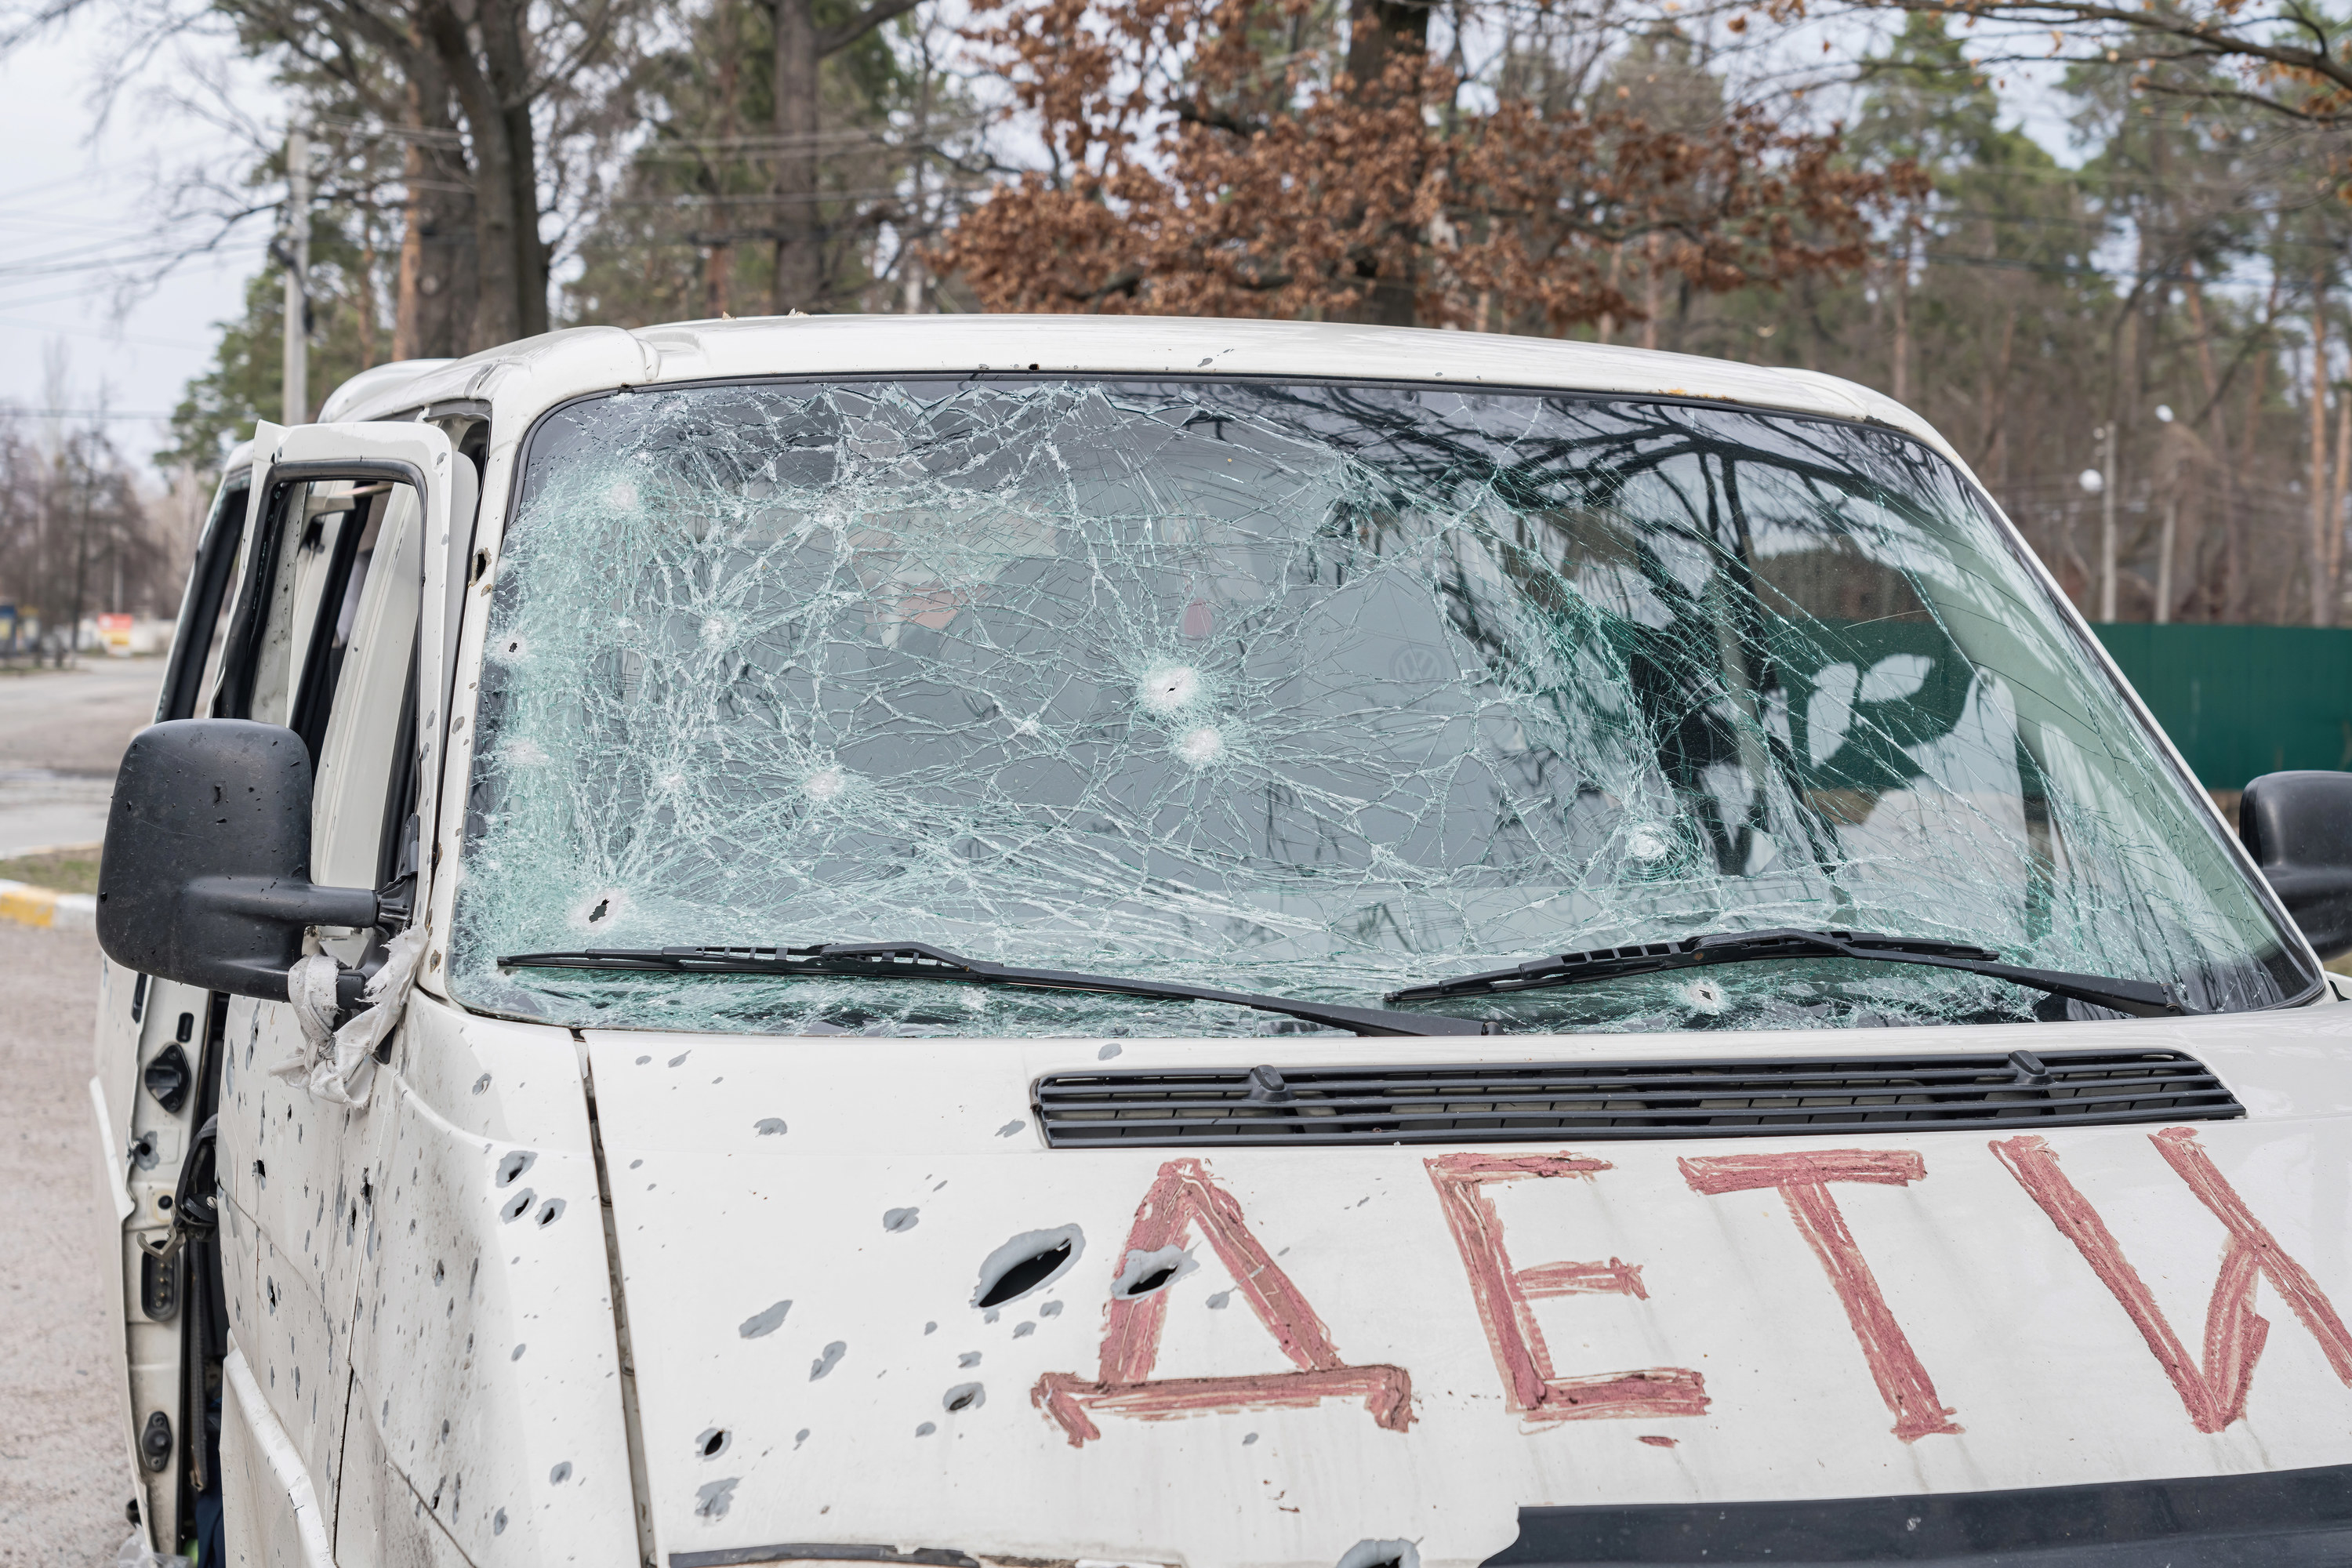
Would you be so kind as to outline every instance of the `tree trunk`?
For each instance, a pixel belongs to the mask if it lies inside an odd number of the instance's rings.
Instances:
[[[795,309],[812,312],[824,309],[825,291],[819,227],[820,171],[816,147],[820,123],[820,55],[812,0],[773,0],[773,49],[775,244],[772,311],[781,316]]]
[[[2326,576],[2330,596],[2331,623],[2340,607],[2344,539],[2343,507],[2347,483],[2347,461],[2352,459],[2352,390],[2339,389],[2337,396],[2337,425],[2326,514],[2328,520]]]
[[[76,534],[76,550],[71,606],[66,628],[68,648],[77,658],[79,650],[79,629],[85,604],[89,557],[88,544],[90,523],[89,471],[86,451],[82,464],[81,503],[79,510],[79,522]],[[68,461],[72,461],[72,447],[68,446]]]
[[[1643,283],[1643,319],[1642,328],[1642,348],[1654,351],[1658,347],[1657,324],[1662,307],[1661,279],[1659,270],[1660,242],[1657,235],[1654,233],[1647,237]]]
[[[722,200],[730,194],[725,187],[720,172],[731,162],[740,131],[739,113],[742,7],[722,0],[718,19],[718,83],[719,99],[719,145],[725,150],[713,171],[709,194]],[[713,319],[730,316],[734,247],[724,240],[709,247],[705,263],[705,313]],[[730,215],[720,226],[731,229],[734,222]],[[731,215],[731,209],[722,204],[715,210]]]
[[[1611,244],[1609,263],[1606,277],[1607,287],[1613,292],[1618,287],[1622,279],[1624,244],[1622,240]],[[1596,341],[1603,345],[1612,342],[1617,322],[1613,314],[1603,312],[1596,323]]]
[[[2231,537],[2231,557],[2228,601],[2224,606],[2224,620],[2242,620],[2252,601],[2253,590],[2248,567],[2249,540],[2253,531],[2252,519],[2242,514]],[[2273,355],[2267,353],[2254,355],[2251,367],[2242,439],[2243,446],[2235,461],[2242,470],[2252,470],[2261,418],[2261,411]]]
[[[899,230],[898,239],[902,314],[922,313],[927,273],[915,242],[929,220],[925,176],[930,137],[930,110],[934,79],[928,31],[921,46],[911,143],[913,153],[909,171],[911,200],[906,226]]]
[[[2007,422],[2009,385],[2012,373],[2015,335],[2020,311],[2013,304],[2005,312],[1998,353],[1983,384],[1980,415],[1981,434],[1978,468],[1983,471],[1992,471],[1992,458],[2000,450]]]
[[[362,371],[378,364],[378,301],[376,285],[380,258],[375,246],[373,221],[367,223],[360,268],[352,281],[352,294]]]
[[[393,358],[458,357],[473,350],[473,301],[478,287],[478,266],[472,223],[471,180],[458,144],[446,79],[432,49],[419,48],[409,61],[404,124],[411,133],[404,153],[404,175],[407,193],[398,274]]]
[[[2221,404],[2218,374],[2213,358],[2210,334],[2197,276],[2192,270],[2183,290],[2195,339],[2200,378],[2209,413],[2210,458],[2217,463],[2224,552],[2222,573],[2225,584],[2231,570],[2231,557],[2237,527],[2236,510],[2235,466]],[[2199,590],[2208,605],[2208,619],[2222,618],[2224,595],[2215,595],[2201,580]]]
[[[1400,55],[1415,56],[1425,54],[1430,15],[1433,7],[1423,0],[1357,0],[1350,12],[1350,39],[1345,63],[1358,101],[1386,101],[1381,83],[1389,67]]]
[[[502,132],[501,142],[507,193],[507,230],[513,255],[509,269],[515,336],[541,335],[550,330],[548,255],[540,229],[541,210],[537,174],[536,128],[531,116],[531,68],[523,32],[530,24],[527,0],[478,0],[477,17],[488,77]]]
[[[2326,414],[2326,366],[2325,271],[2315,273],[2312,327],[2308,475],[2310,515],[2310,557],[2309,584],[2311,625],[2315,627],[2329,626],[2333,623],[2332,576],[2330,570]]]
[[[1907,303],[1910,276],[1910,230],[1906,225],[1902,250],[1891,258],[1889,300],[1893,331],[1890,395],[1895,403],[1907,405],[1909,394],[1908,376],[1911,345]]]
[[[491,0],[478,7],[477,19],[484,53],[475,56],[467,24],[446,0],[431,0],[421,11],[425,35],[462,109],[472,150],[478,291],[471,336],[475,349],[490,347],[548,330],[547,265],[539,234],[534,132],[530,121],[520,28],[524,17],[508,0]]]
[[[1367,108],[1387,106],[1394,97],[1385,79],[1391,65],[1425,56],[1431,5],[1426,0],[1354,0],[1349,16],[1350,34],[1346,63],[1351,101]],[[1402,268],[1373,272],[1370,290],[1360,310],[1360,318],[1370,324],[1409,326],[1417,322],[1417,269],[1409,259]],[[1408,241],[1407,257],[1417,254],[1418,236]]]

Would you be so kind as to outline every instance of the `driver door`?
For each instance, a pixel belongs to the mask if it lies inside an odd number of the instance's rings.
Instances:
[[[230,1495],[226,1521],[236,1556],[299,1562],[309,1532],[332,1521],[354,1289],[342,1172],[347,1152],[364,1161],[369,1112],[320,1101],[270,1070],[307,1049],[301,1028],[288,1004],[208,994],[208,1047],[197,1069],[193,1123],[215,1118],[220,1226],[189,1245],[177,1461],[182,1507],[160,1549],[172,1552]],[[312,868],[349,884],[382,887],[415,864],[402,828],[417,753],[420,632],[428,547],[446,551],[453,499],[461,500],[469,527],[475,487],[439,428],[414,423],[298,426],[257,454],[249,518],[205,713],[286,726],[300,738],[313,763]],[[305,947],[364,969],[382,951],[372,934],[316,931]]]
[[[101,1256],[113,1261],[109,1304],[121,1314],[110,1343],[117,1385],[128,1390],[124,1433],[141,1523],[159,1550],[172,1551],[184,1533],[185,1428],[181,1405],[187,1275],[185,1256],[158,1257],[172,1228],[173,1197],[197,1121],[198,1067],[216,1016],[208,992],[121,969],[101,958],[92,1096],[100,1147]],[[157,723],[209,712],[252,510],[254,467],[268,464],[282,431],[265,422],[257,432],[250,462],[232,466],[221,482],[196,547],[153,716]]]

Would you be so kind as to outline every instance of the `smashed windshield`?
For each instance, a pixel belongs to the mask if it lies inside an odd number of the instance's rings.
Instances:
[[[1712,405],[1419,387],[1001,379],[720,385],[604,396],[562,408],[538,427],[495,581],[453,949],[455,992],[477,1009],[579,1024],[804,1033],[1228,1036],[1313,1026],[1221,1004],[897,981],[501,968],[500,956],[559,950],[912,941],[999,963],[1160,979],[1375,1007],[1399,988],[1561,952],[1773,927],[1868,931],[1979,944],[2018,964],[2179,983],[2200,1010],[2272,1005],[2309,985],[2219,835],[1958,472],[1916,441],[1880,428]],[[1432,1006],[1518,1031],[1831,1026],[2110,1016],[1977,974],[1820,957],[1648,975]]]

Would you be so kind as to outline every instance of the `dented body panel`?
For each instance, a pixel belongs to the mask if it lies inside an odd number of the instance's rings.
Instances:
[[[504,978],[499,878],[586,947],[648,900],[612,866],[631,847],[726,838],[740,823],[664,804],[635,818],[577,791],[577,896],[499,862],[519,705],[557,700],[517,681],[513,583],[529,438],[580,400],[764,378],[1052,375],[1550,390],[1738,406],[1899,432],[1967,471],[1916,415],[1832,377],[1583,345],[1267,322],[818,319],[569,332],[352,386],[334,405],[347,424],[295,433],[307,458],[411,449],[436,498],[382,545],[406,597],[378,583],[352,621],[403,655],[332,731],[318,822],[341,878],[408,866],[427,941],[415,991],[362,1104],[331,1104],[271,1073],[305,1047],[289,1005],[234,999],[219,1007],[220,1249],[228,1350],[219,1377],[229,1561],[269,1564],[719,1564],[845,1560],[1254,1568],[1484,1563],[1520,1538],[1522,1509],[1975,1495],[2352,1465],[2352,1013],[2301,986],[2317,963],[2203,798],[2179,800],[2180,853],[2238,900],[2235,931],[2278,926],[2280,951],[2206,1016],[2129,1021],[2011,1006],[2010,1022],[1878,1027],[1849,1007],[1835,1032],[1713,1026],[1723,994],[1692,991],[1685,1023],[1396,1039],[1216,1027],[1114,1032],[1074,1013],[1006,1038],[1014,1006],[975,990],[952,1027],[890,1013],[859,1034],[814,1013],[763,1025],[659,993],[642,1008]],[[1041,1077],[1088,1071],[1906,1057],[2094,1049],[2187,1053],[2245,1109],[2235,1120],[1811,1136],[1513,1139],[1332,1148],[1048,1147],[1032,1110]],[[2106,742],[2184,793],[2186,770],[2032,563],[2033,635],[2078,643]],[[770,930],[751,891],[712,943],[904,936]],[[969,602],[910,579],[892,626],[935,632]],[[706,612],[713,682],[734,681],[726,615]],[[295,638],[270,653],[290,713],[303,679]],[[944,897],[945,876],[918,864],[900,909]],[[1841,735],[1879,667],[1846,668]],[[821,806],[845,787],[820,768],[792,776]],[[366,940],[327,931],[316,949],[355,960]],[[633,679],[619,655],[572,684]],[[102,1103],[131,1077],[118,1043]],[[417,818],[403,861],[394,802]],[[298,625],[332,609],[317,584]]]

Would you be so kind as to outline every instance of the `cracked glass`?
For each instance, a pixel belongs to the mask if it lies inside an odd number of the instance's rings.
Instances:
[[[1878,427],[1705,405],[1370,385],[1039,379],[749,384],[612,395],[565,406],[539,426],[495,579],[452,952],[455,992],[478,1010],[572,1024],[799,1033],[1223,1036],[1311,1028],[1232,1005],[912,982],[503,969],[500,956],[551,950],[919,941],[980,959],[1376,1006],[1399,987],[1545,956],[1725,931],[1825,927],[1971,942],[2045,969],[2179,982],[2200,1010],[2275,1005],[2315,982],[2226,851],[2219,824],[2155,744],[1971,486],[1921,443]],[[1986,977],[1810,958],[1427,1005],[1517,1032],[1977,1023],[2110,1016]]]

